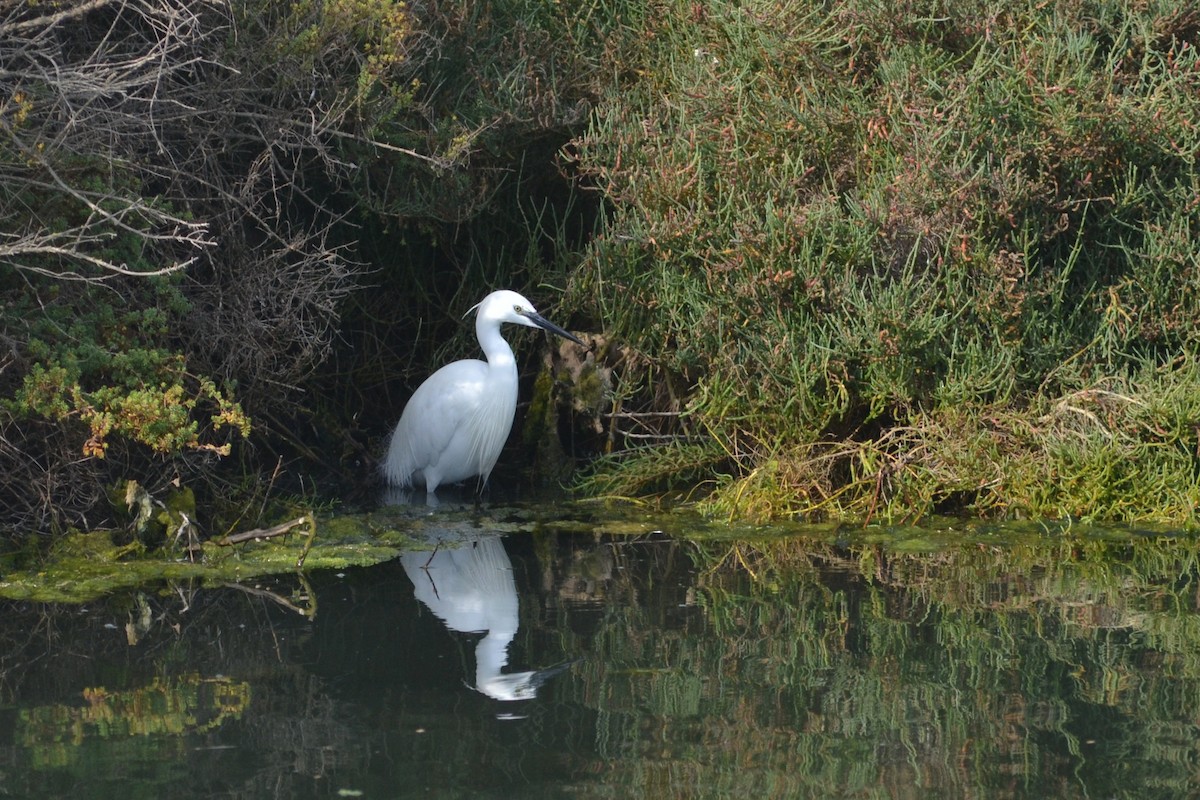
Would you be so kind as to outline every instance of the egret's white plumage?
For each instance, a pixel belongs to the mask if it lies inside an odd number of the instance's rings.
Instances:
[[[478,475],[483,484],[494,467],[510,431],[517,403],[518,375],[513,351],[500,334],[500,325],[507,322],[547,330],[583,345],[582,341],[540,316],[529,301],[514,291],[502,290],[491,293],[476,307],[476,336],[487,360],[468,359],[453,362],[436,371],[420,385],[410,399],[392,435],[383,470],[388,484],[405,487],[423,483],[431,495],[439,485],[456,483]]]

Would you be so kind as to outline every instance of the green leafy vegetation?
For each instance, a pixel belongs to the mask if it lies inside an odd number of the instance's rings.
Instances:
[[[938,510],[1193,522],[1198,483],[1194,361],[1198,343],[1196,156],[1200,143],[1200,28],[1194,15],[1171,4],[973,2],[964,4],[786,3],[694,4],[668,1],[650,4],[641,36],[621,54],[625,65],[578,145],[580,168],[613,203],[613,213],[573,278],[572,295],[651,366],[627,377],[644,409],[680,412],[687,426],[673,429],[689,445],[635,449],[601,463],[584,488],[623,495],[657,487],[674,471],[680,488],[707,472],[709,511],[733,516],[915,519]],[[645,390],[665,373],[681,377],[689,389],[666,405]]]
[[[209,450],[228,456],[230,442],[216,444],[211,438],[231,431],[248,437],[251,425],[239,407],[225,397],[212,380],[188,375],[183,355],[158,347],[146,347],[147,343],[166,341],[166,314],[157,307],[121,312],[106,303],[86,309],[59,306],[53,315],[29,315],[35,323],[27,328],[28,346],[33,363],[6,409],[17,419],[34,416],[57,422],[82,421],[89,434],[82,448],[82,455],[103,458],[114,435],[144,445],[159,455],[192,450]],[[211,411],[204,418],[206,434],[202,440],[199,407]],[[87,292],[80,300],[95,299]]]

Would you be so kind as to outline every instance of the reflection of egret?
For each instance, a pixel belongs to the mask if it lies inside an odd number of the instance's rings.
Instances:
[[[529,301],[515,292],[504,290],[491,293],[477,306],[476,335],[487,360],[465,359],[443,366],[422,383],[410,399],[392,435],[383,470],[388,483],[397,486],[424,484],[429,495],[442,483],[456,483],[478,475],[484,484],[498,459],[512,426],[518,395],[518,376],[513,352],[500,333],[500,325],[507,322],[547,330],[582,345],[583,341],[540,316]]]
[[[503,701],[532,699],[544,682],[570,667],[570,662],[542,670],[505,674],[501,672],[508,659],[508,646],[516,634],[519,623],[519,604],[511,563],[498,535],[459,539],[445,536],[440,537],[433,552],[410,552],[401,557],[402,564],[415,589],[415,596],[454,631],[486,634],[476,647],[476,689],[487,696]]]

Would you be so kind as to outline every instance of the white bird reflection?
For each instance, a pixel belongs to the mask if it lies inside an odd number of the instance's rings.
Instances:
[[[462,536],[444,529],[430,536],[433,552],[410,552],[401,557],[402,564],[415,589],[415,596],[452,630],[467,633],[485,633],[476,648],[475,689],[488,697],[502,701],[530,700],[547,680],[569,668],[572,662],[566,662],[546,669],[505,674],[501,671],[507,665],[509,645],[517,633],[519,622],[519,602],[511,564],[499,535]]]

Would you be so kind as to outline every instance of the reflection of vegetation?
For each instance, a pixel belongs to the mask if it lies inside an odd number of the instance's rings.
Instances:
[[[179,583],[167,591],[106,598],[80,606],[0,602],[0,689],[9,736],[0,746],[1,791],[13,797],[96,797],[149,798],[305,796],[289,787],[307,785],[334,765],[360,767],[371,748],[356,738],[355,713],[342,708],[330,694],[330,688],[298,654],[313,634],[314,623],[269,601],[239,591],[190,589]],[[119,624],[128,612],[139,622],[148,606],[150,624],[130,647]],[[254,585],[285,596],[294,579],[259,578]]]
[[[251,690],[249,684],[222,677],[204,678],[197,673],[152,680],[149,685],[128,691],[110,692],[101,686],[83,690],[84,706],[58,704],[24,709],[19,713],[16,735],[17,741],[30,751],[31,766],[39,768],[64,766],[72,762],[85,739],[158,735],[177,736],[204,732],[218,727],[230,719],[240,718],[249,705]]]
[[[543,664],[579,659],[528,704],[498,704],[466,686],[477,636],[449,633],[440,621],[421,611],[400,565],[309,573],[306,591],[320,598],[320,614],[305,619],[256,594],[194,590],[186,598],[150,591],[56,611],[31,624],[30,603],[10,603],[0,631],[0,685],[18,736],[0,760],[23,780],[68,783],[88,774],[127,787],[139,770],[154,771],[145,796],[329,796],[340,788],[393,797],[399,785],[431,796],[612,797],[1174,797],[1188,795],[1200,744],[1200,541],[1142,532],[969,525],[898,529],[781,528],[755,531],[632,512],[590,506],[554,509],[570,519],[536,521],[516,510],[460,518],[440,512],[425,519],[515,533],[504,540],[520,596],[520,626],[511,646],[513,663]],[[278,596],[287,596],[294,578],[258,581]],[[234,684],[201,686],[195,675],[233,675]],[[90,653],[91,659],[42,657],[51,638],[57,653]],[[136,647],[118,627],[128,615],[139,628]],[[253,689],[253,714],[244,711],[240,680]],[[78,702],[78,686],[109,686],[88,694],[88,707]],[[148,730],[190,734],[132,736]]]
[[[636,605],[611,610],[595,639],[587,679],[577,683],[580,700],[597,711],[597,755],[621,774],[596,796],[634,791],[692,796],[1156,796],[1180,796],[1187,792],[1200,751],[1200,543],[1169,538],[1017,535],[980,531],[969,545],[909,552],[863,538],[846,542],[827,537],[695,545],[708,627],[654,625]]]

